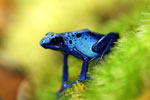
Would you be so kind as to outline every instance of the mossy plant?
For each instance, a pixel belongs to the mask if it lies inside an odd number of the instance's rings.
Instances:
[[[58,99],[63,100],[64,100],[64,96],[66,98],[71,98],[76,99],[76,98],[80,99],[78,98],[83,98],[83,95],[81,93],[85,92],[87,90],[87,86],[84,84],[78,81],[76,81],[78,82],[71,87],[73,88],[68,88],[64,91],[61,93],[61,98]]]

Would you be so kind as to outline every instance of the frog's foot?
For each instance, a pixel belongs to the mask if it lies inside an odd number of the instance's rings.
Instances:
[[[103,56],[100,56],[95,63],[96,65],[99,61],[100,60],[104,59],[103,58]]]
[[[82,80],[84,79],[81,80],[80,78],[76,80],[72,83],[70,84],[64,84],[62,87],[56,94],[57,97],[56,100],[59,100],[59,98],[61,94],[66,88],[71,87],[72,87],[72,85],[76,83],[78,80],[80,82],[85,80],[86,79]],[[87,81],[89,79],[93,79],[90,77],[86,77]]]
[[[61,88],[56,94],[57,96],[61,96],[59,95],[68,87],[70,86],[68,84],[64,84]]]
[[[96,64],[101,60],[103,59],[103,53],[102,55],[95,57],[94,57],[91,59],[90,59],[88,63],[89,63],[94,60],[96,59],[98,60],[96,60],[95,64]],[[97,58],[98,58],[99,59],[97,59]]]
[[[62,92],[67,88],[72,86],[69,86],[71,85],[65,84],[64,85],[63,84],[61,88],[56,94],[57,97],[56,100],[59,100],[60,97]]]
[[[76,80],[72,83],[68,85],[68,87],[72,87],[72,85],[77,83],[77,81],[81,82],[86,80],[84,78],[84,80],[79,78],[79,79]],[[91,77],[86,77],[87,80],[92,79]]]

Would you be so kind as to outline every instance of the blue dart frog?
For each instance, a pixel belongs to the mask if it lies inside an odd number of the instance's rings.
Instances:
[[[40,45],[45,48],[47,49],[51,49],[59,51],[62,51],[64,55],[63,62],[63,73],[62,86],[59,92],[57,93],[61,93],[66,87],[71,87],[77,80],[80,81],[84,81],[85,79],[89,79],[91,78],[87,77],[86,76],[88,69],[88,64],[92,61],[97,58],[96,64],[99,60],[102,60],[105,54],[106,54],[110,51],[114,44],[117,40],[119,38],[119,34],[114,32],[111,32],[106,35],[94,32],[91,31],[87,29],[83,29],[78,31],[68,32],[59,33],[55,34],[52,32],[47,33],[44,38],[40,41]],[[68,58],[68,55],[72,55],[82,60],[83,60],[82,68],[81,70],[80,77],[71,84],[67,84],[68,80],[68,66],[67,62]]]

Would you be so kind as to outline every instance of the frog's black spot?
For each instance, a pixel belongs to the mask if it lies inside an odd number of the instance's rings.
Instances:
[[[88,33],[92,36],[93,36],[97,35],[91,32]]]
[[[87,38],[84,39],[87,40]]]
[[[50,36],[55,36],[53,34]]]
[[[57,37],[53,38],[50,42],[51,45],[56,45],[60,43],[63,45],[64,45],[64,41],[62,37]]]
[[[61,33],[61,35],[65,35],[65,33]]]
[[[73,37],[75,36],[73,35],[72,35]]]
[[[80,33],[79,33],[76,35],[78,38],[81,37],[82,34]]]
[[[73,41],[69,40],[69,43],[72,44],[72,42]]]
[[[49,33],[46,33],[47,36]]]

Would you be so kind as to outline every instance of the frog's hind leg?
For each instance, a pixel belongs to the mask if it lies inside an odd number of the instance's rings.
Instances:
[[[99,53],[99,55],[98,56],[91,59],[90,61],[95,59],[97,58],[99,59],[95,62],[97,63],[98,61],[103,59],[104,55],[105,54],[106,54],[110,51],[114,44],[114,42],[116,42],[119,37],[119,34],[111,32],[112,33],[110,33],[103,37],[96,43],[93,45],[92,50],[97,53]]]

